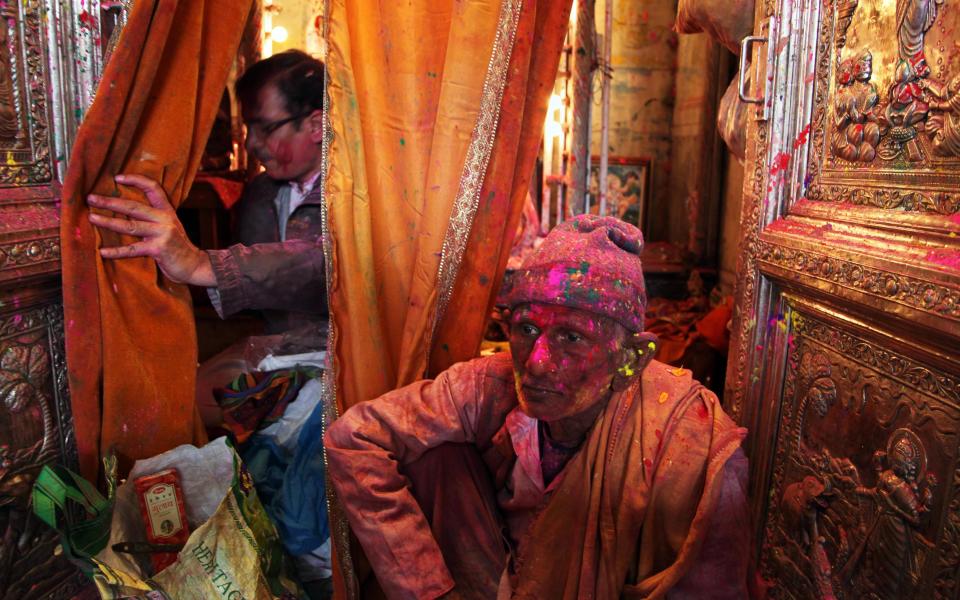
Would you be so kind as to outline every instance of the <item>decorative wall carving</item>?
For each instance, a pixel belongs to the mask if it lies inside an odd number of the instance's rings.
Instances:
[[[54,552],[59,538],[32,515],[29,498],[33,482],[42,465],[54,460],[71,464],[76,461],[63,359],[63,327],[61,306],[49,305],[0,317],[0,459],[0,597],[7,599],[65,597],[76,592],[82,581],[74,576],[64,578],[64,573],[76,573],[66,560]]]
[[[750,427],[751,491],[762,575],[773,583],[773,598],[957,598],[960,587],[960,370],[944,362],[942,351],[955,338],[960,314],[960,295],[951,266],[929,257],[921,272],[911,273],[907,266],[923,262],[919,255],[870,254],[869,264],[856,263],[866,244],[877,249],[888,234],[894,247],[903,240],[944,241],[945,254],[957,248],[947,237],[960,210],[960,156],[950,154],[949,138],[942,132],[959,124],[951,86],[960,72],[960,5],[953,1],[841,0],[789,3],[766,1],[762,10],[778,18],[778,42],[763,77],[770,80],[766,109],[750,127],[738,276],[738,314],[734,321],[726,401],[738,422]],[[935,340],[916,339],[903,326],[916,317]],[[842,223],[822,237],[801,238],[803,232]],[[889,211],[889,221],[872,230],[875,209]],[[922,39],[922,62],[909,44]],[[897,335],[896,341],[882,330],[888,321]],[[898,351],[915,343],[917,355]],[[813,245],[828,238],[834,249]],[[867,334],[860,323],[870,323],[877,329]],[[839,206],[801,202],[805,198]]]
[[[762,261],[861,291],[886,300],[891,300],[910,307],[944,317],[960,320],[960,289],[908,276],[897,274],[819,253],[787,248],[761,240],[758,244],[758,256]]]
[[[44,238],[9,244],[0,245],[0,271],[30,264],[36,264],[51,261],[58,261],[60,257],[60,245],[59,236],[55,237]]]
[[[0,26],[0,142],[9,147],[15,147],[22,143],[23,136],[18,112],[14,86],[11,50],[11,46],[7,27]]]
[[[945,157],[960,157],[960,75],[956,75],[945,85],[932,85],[927,88],[933,99],[930,104],[930,111],[926,129],[930,134],[934,155]]]
[[[43,4],[38,2],[7,2],[0,9],[0,115],[0,187],[51,182],[52,175],[48,105],[49,84],[47,79],[44,46],[46,37],[43,22]]]
[[[884,209],[901,209],[906,211],[931,213],[945,215],[952,215],[960,212],[960,193],[952,193],[947,191],[929,192],[906,188],[865,188],[849,185],[827,185],[813,184],[806,197],[812,200],[833,201]]]
[[[960,177],[960,44],[953,39],[960,22],[960,11],[941,0],[898,0],[895,12],[879,0],[824,0],[815,81],[814,116],[811,125],[814,141],[810,154],[807,197],[813,200],[844,202],[883,209],[949,215],[960,213],[960,193],[956,193]],[[871,176],[866,180],[854,174],[870,168]],[[918,175],[907,182],[904,175]],[[881,69],[874,69],[879,56]]]
[[[774,458],[771,498],[776,499],[765,515],[761,572],[774,583],[773,597],[836,598],[953,598],[960,589],[957,584],[960,490],[942,483],[960,481],[957,457],[960,410],[960,379],[954,374],[943,373],[812,316],[795,313],[792,350],[789,354],[779,437]],[[945,515],[946,526],[938,527]]]
[[[836,44],[838,48],[842,48],[846,46],[846,35],[859,3],[858,0],[841,0],[838,5],[837,12],[837,25]]]
[[[870,80],[872,76],[872,54],[866,49],[855,59],[846,59],[841,65],[837,75],[838,90],[834,102],[835,128],[831,142],[831,152],[849,162],[872,162],[876,156],[881,134],[879,119],[875,111],[879,102],[879,95],[875,86]]]
[[[760,232],[765,224],[763,207],[766,187],[766,176],[765,159],[770,147],[769,122],[755,120],[755,110],[750,113],[747,137],[753,141],[747,147],[744,198],[740,226],[741,236],[738,247],[736,286],[739,310],[735,312],[731,326],[731,356],[743,356],[743,360],[728,360],[724,399],[724,407],[738,423],[743,424],[746,416],[746,403],[752,366],[749,361],[750,349],[755,346],[756,320],[753,316],[760,300],[760,277],[757,265]],[[761,11],[757,12],[760,21],[776,13],[776,0],[764,0]]]

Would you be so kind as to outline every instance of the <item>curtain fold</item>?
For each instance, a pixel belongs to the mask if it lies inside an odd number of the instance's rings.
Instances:
[[[331,254],[330,303],[333,326],[337,403],[341,410],[424,376],[429,368],[433,345],[436,366],[470,358],[479,346],[488,310],[505,264],[538,148],[545,113],[567,27],[571,0],[551,2],[532,0],[418,0],[400,4],[366,0],[331,0],[328,40],[330,115],[333,130],[327,182],[329,241]],[[448,301],[441,327],[436,324],[438,301]],[[437,355],[434,335],[445,349]]]
[[[142,258],[103,262],[97,248],[132,242],[136,239],[97,230],[90,225],[85,199],[89,192],[144,200],[129,189],[117,187],[112,178],[119,173],[143,174],[159,181],[175,207],[186,197],[204,149],[251,6],[250,0],[138,0],[133,6],[126,25],[97,90],[97,95],[80,128],[72,151],[62,197],[61,233],[67,368],[81,472],[90,479],[96,476],[101,455],[112,448],[126,469],[137,459],[154,455],[181,444],[202,441],[204,434],[195,409],[196,334],[188,289],[164,279],[152,259]]]
[[[549,97],[552,93],[567,30],[572,0],[561,0],[556,2],[524,2],[509,68],[496,140],[465,250],[446,310],[440,315],[430,352],[429,376],[435,376],[453,364],[475,356],[482,340],[486,321],[498,292],[530,184],[541,142]]]

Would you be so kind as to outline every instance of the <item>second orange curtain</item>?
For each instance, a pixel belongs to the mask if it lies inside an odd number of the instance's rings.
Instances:
[[[505,266],[539,146],[543,123],[567,28],[571,1],[501,0],[417,0],[401,3],[366,0],[331,0],[328,60],[333,133],[328,181],[329,230],[332,243],[331,304],[338,404],[342,410],[474,355],[480,343],[487,314]],[[438,321],[440,303],[446,307]]]

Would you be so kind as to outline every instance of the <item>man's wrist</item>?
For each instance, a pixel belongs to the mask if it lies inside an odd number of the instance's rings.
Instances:
[[[217,280],[213,270],[211,259],[207,252],[199,249],[196,249],[195,266],[187,283],[194,286],[210,288],[217,286]]]

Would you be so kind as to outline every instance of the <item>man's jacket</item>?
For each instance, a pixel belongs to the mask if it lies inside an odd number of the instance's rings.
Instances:
[[[653,361],[629,389],[614,394],[579,450],[549,486],[544,486],[540,465],[537,421],[519,411],[510,355],[503,353],[455,365],[432,381],[421,381],[352,408],[330,427],[326,439],[329,472],[350,522],[389,598],[435,598],[454,587],[441,552],[399,466],[417,461],[426,451],[446,443],[472,444],[479,451],[498,491],[497,501],[507,524],[514,551],[509,578],[513,598],[657,598],[665,596],[727,598],[744,597],[749,534],[745,498],[746,461],[738,447],[746,431],[737,427],[722,410],[715,396],[690,378],[690,372]]]

